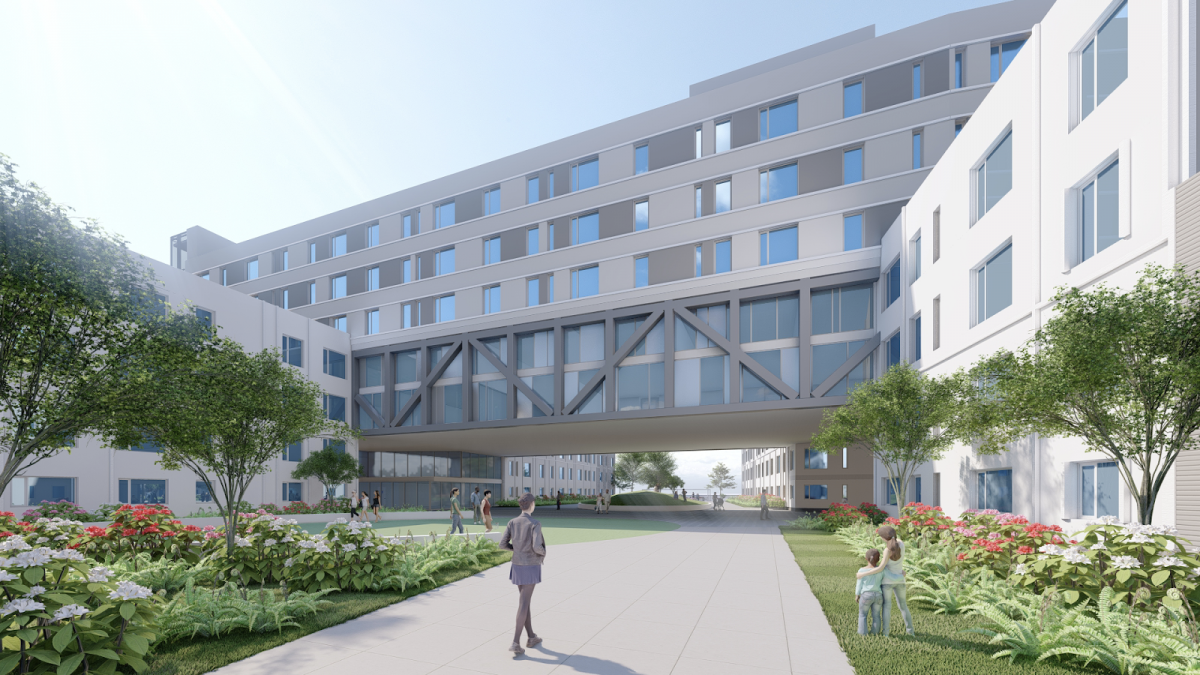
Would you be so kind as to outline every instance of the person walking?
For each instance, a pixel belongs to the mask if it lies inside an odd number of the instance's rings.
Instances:
[[[609,490],[605,490],[604,497],[604,513],[608,515],[611,504],[611,495]]]
[[[556,510],[561,510],[562,492],[563,491],[559,490],[556,495]]]
[[[481,505],[481,498],[478,485],[476,486],[470,497],[473,510],[473,524],[481,524],[482,520]]]
[[[360,495],[359,511],[360,521],[367,522],[368,520],[367,512],[370,507],[370,499],[366,492],[362,491]]]
[[[381,503],[381,497],[379,491],[375,489],[372,500],[372,507],[375,518],[375,522],[379,522],[381,519],[380,513]]]
[[[543,641],[533,632],[531,621],[531,598],[537,583],[541,583],[541,572],[546,554],[546,546],[540,522],[531,517],[537,505],[532,493],[524,493],[518,503],[522,513],[508,522],[500,542],[500,547],[513,552],[510,574],[510,581],[519,588],[519,602],[516,617],[516,628],[513,642],[509,649],[515,657],[523,655],[525,651],[521,646],[521,634],[523,628],[527,637],[526,647],[533,648]]]
[[[769,520],[769,512],[767,491],[763,488],[760,498],[760,519],[765,519]]]
[[[604,502],[604,496],[602,493],[598,493],[596,499],[594,513],[598,515],[598,514],[602,513]]]
[[[481,506],[481,513],[486,532],[492,532],[491,499],[491,490],[484,490]]]
[[[452,525],[449,532],[452,534],[457,530],[460,534],[465,532],[462,522],[462,517],[460,504],[458,496],[459,488],[453,488],[451,492],[451,497],[450,504],[452,519]]]
[[[349,496],[350,521],[354,521],[358,515],[358,506],[359,500],[357,491],[352,491]]]

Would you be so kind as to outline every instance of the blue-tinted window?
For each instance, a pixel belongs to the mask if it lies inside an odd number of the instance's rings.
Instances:
[[[571,244],[576,245],[590,242],[598,240],[599,236],[599,213],[594,213],[588,215],[572,219],[571,226]]]
[[[406,259],[402,261],[402,283],[408,283],[412,281],[412,263],[411,259]]]
[[[483,198],[484,215],[490,215],[500,212],[500,189],[498,187],[485,192]]]
[[[597,186],[599,183],[599,162],[597,158],[589,161],[578,164],[571,167],[571,190],[572,192]]]
[[[412,215],[404,215],[402,221],[402,237],[406,238],[412,236],[413,232],[412,225]]]
[[[257,279],[259,275],[259,260],[252,260],[247,262],[246,267],[246,276],[247,280]]]
[[[331,326],[338,330],[344,332],[348,332],[347,320],[347,316],[339,316],[341,317],[336,317],[331,320]]]
[[[500,286],[496,285],[484,289],[484,313],[489,314],[497,312],[501,310],[500,295]]]
[[[696,245],[694,251],[694,277],[698,277],[702,276],[702,245]]]
[[[649,202],[648,200],[635,203],[635,231],[640,231],[648,229],[649,221]]]
[[[714,195],[714,213],[728,212],[731,208],[731,181],[727,180],[715,184]]]
[[[435,276],[453,273],[455,270],[455,249],[451,248],[435,253]]]
[[[994,509],[1003,513],[1010,513],[1012,509],[1012,469],[1004,469],[1003,470],[979,472],[977,482],[977,509]]]
[[[366,232],[366,246],[371,247],[378,246],[379,242],[379,224],[375,224],[367,227]]]
[[[296,367],[302,367],[303,342],[301,340],[284,335],[282,338],[282,349],[281,354],[283,362]]]
[[[346,420],[345,416],[346,408],[345,410],[346,398],[334,395],[326,394],[324,397],[324,409],[329,420],[333,420],[345,422]]]
[[[282,501],[289,502],[297,502],[302,501],[302,483],[296,482],[289,482],[285,483],[282,483]]]
[[[797,260],[798,256],[798,230],[796,226],[760,233],[760,265],[764,265]]]
[[[1012,248],[1011,243],[990,259],[976,272],[977,294],[976,300],[977,308],[977,323],[981,323],[1012,303]]]
[[[823,470],[828,468],[828,456],[826,453],[811,449],[805,449],[804,454],[804,468],[812,470]]]
[[[367,290],[370,291],[378,290],[380,282],[380,267],[374,267],[367,270]]]
[[[843,217],[844,241],[844,250],[848,251],[861,249],[863,246],[863,217],[862,213]]]
[[[346,375],[345,365],[346,361],[345,355],[335,351],[325,349],[323,352],[323,359],[322,370],[324,374],[344,379]]]
[[[887,342],[887,366],[889,369],[893,366],[901,363],[901,351],[900,334],[896,332]]]
[[[378,334],[380,329],[379,324],[379,310],[369,310],[366,314],[366,321],[365,332],[369,335]]]
[[[760,111],[760,141],[798,131],[798,110],[796,101],[790,101]]]
[[[484,239],[483,249],[484,265],[490,265],[501,261],[500,246],[500,236]]]
[[[635,288],[640,288],[648,285],[648,266],[649,260],[647,256],[635,258]]]
[[[863,180],[863,148],[857,148],[843,152],[843,184],[852,184]]]
[[[195,481],[195,500],[199,503],[209,503],[213,501],[213,498],[207,485],[201,481]]]
[[[1012,135],[1011,130],[992,151],[981,166],[976,171],[976,219],[982,218],[1004,196],[1011,190],[1013,180],[1012,143]]]
[[[811,500],[824,500],[828,499],[828,492],[827,485],[804,485],[804,498]]]
[[[347,250],[347,234],[342,234],[332,237],[331,240],[330,249],[332,257],[338,257],[346,254]]]
[[[14,506],[36,506],[44,502],[75,501],[75,479],[67,477],[17,477],[13,479],[12,502]]]
[[[199,308],[195,308],[195,316],[207,326],[213,326],[213,312]]]
[[[635,148],[635,175],[641,174],[647,172],[649,167],[649,145],[642,145]]]
[[[1025,40],[1018,40],[991,47],[991,81],[996,82],[999,78],[1007,69],[1013,60],[1025,43]]]
[[[289,289],[284,289],[282,299],[282,307],[285,309],[290,309],[290,293]]]
[[[901,291],[900,266],[899,260],[888,269],[886,277],[887,281],[886,295],[887,297],[885,307],[889,307],[899,299]]]
[[[120,502],[137,505],[143,504],[166,504],[166,480],[149,480],[133,479],[119,481]]]
[[[438,322],[450,321],[455,319],[455,295],[448,295],[437,299],[435,306],[436,315],[434,320]]]
[[[731,134],[731,123],[729,119],[715,124],[715,152],[719,153],[730,150]]]
[[[309,243],[309,263],[315,263],[317,260],[317,247],[316,243]]]
[[[336,299],[345,297],[347,292],[346,275],[340,275],[331,279],[331,298]]]
[[[922,357],[922,344],[921,317],[917,316],[913,322],[914,361],[919,361]]]
[[[455,225],[455,202],[451,201],[444,204],[440,205],[435,208],[435,229],[439,229],[450,226]]]
[[[963,84],[963,53],[956,53],[955,57],[954,88],[962,88]]]
[[[787,296],[743,302],[739,311],[740,339],[742,343],[758,342],[798,337],[799,313],[798,295]]]
[[[816,335],[870,329],[873,325],[873,288],[871,284],[858,285],[812,292],[812,334]]]
[[[1086,260],[1115,243],[1119,240],[1119,188],[1118,184],[1119,168],[1118,162],[1114,161],[1080,191],[1081,205],[1081,251],[1080,260]]]
[[[695,218],[700,218],[703,214],[703,208],[702,187],[698,186],[694,187]]]
[[[282,461],[300,462],[302,458],[302,442],[298,442],[289,445],[284,448],[282,452]],[[199,485],[203,485],[203,483],[199,483]]]
[[[923,166],[922,147],[922,134],[918,132],[913,134],[912,139],[912,169],[919,169]]]
[[[843,117],[847,118],[861,114],[864,110],[863,103],[863,84],[861,81],[850,84],[844,86],[843,95]]]
[[[532,307],[540,305],[540,284],[539,279],[527,279],[527,306]]]
[[[768,171],[760,172],[760,202],[762,203],[795,196],[798,194],[798,181],[797,164],[793,163],[784,166],[773,168]]]
[[[1117,86],[1128,77],[1128,2],[1121,4],[1110,16],[1082,52],[1080,58],[1081,88],[1080,97],[1082,118],[1086,117],[1115,90]]]
[[[717,241],[715,247],[714,273],[718,274],[731,271],[731,240]]]
[[[531,228],[527,230],[527,243],[527,255],[533,255],[539,253],[539,228]]]
[[[917,64],[912,67],[912,99],[915,100],[921,98],[922,92],[922,86],[921,65]]]
[[[582,269],[572,270],[571,274],[572,294],[572,298],[580,298],[598,295],[599,291],[599,266],[592,266]]]
[[[1118,501],[1120,476],[1115,462],[1102,462],[1081,467],[1081,515],[1089,517],[1119,516],[1119,506]]]
[[[527,180],[527,203],[532,204],[538,202],[540,197],[539,188],[539,184],[540,182],[538,177],[532,177]]]

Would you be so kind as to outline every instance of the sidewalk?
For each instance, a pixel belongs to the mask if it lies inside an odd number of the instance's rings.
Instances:
[[[223,675],[242,675],[274,673],[330,675],[352,672],[401,672],[413,675],[532,674],[653,675],[755,672],[812,675],[853,675],[849,664],[774,521],[766,523],[747,513],[679,514],[680,530],[632,538],[555,546],[548,553],[543,579],[533,597],[533,627],[546,642],[515,660],[506,650],[512,640],[517,592],[509,580],[506,564],[214,671]]]

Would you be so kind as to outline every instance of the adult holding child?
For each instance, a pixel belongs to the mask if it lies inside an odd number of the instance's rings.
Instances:
[[[540,522],[532,518],[536,505],[535,497],[530,493],[523,493],[518,502],[522,514],[509,521],[500,541],[500,548],[514,552],[510,569],[510,581],[519,588],[519,599],[514,640],[509,649],[516,657],[525,653],[520,643],[523,628],[527,638],[526,646],[531,648],[541,643],[542,639],[534,633],[531,624],[531,598],[536,585],[541,582],[541,571],[546,552],[546,546]]]
[[[890,619],[893,602],[899,607],[906,627],[907,635],[915,635],[912,618],[906,602],[906,591],[905,574],[902,563],[904,544],[898,537],[895,529],[889,525],[884,525],[877,528],[876,533],[886,543],[882,558],[878,566],[871,568],[864,568],[857,573],[858,580],[881,571],[883,575],[881,586],[883,597],[882,625],[885,631],[890,631]]]

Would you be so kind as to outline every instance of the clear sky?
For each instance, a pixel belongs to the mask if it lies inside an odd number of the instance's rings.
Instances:
[[[754,3],[608,0],[588,2],[408,2],[268,0],[241,3],[208,1],[6,0],[0,3],[0,63],[5,63],[0,95],[0,150],[18,164],[21,178],[39,183],[56,200],[125,237],[138,252],[166,261],[170,235],[197,224],[239,241],[687,97],[689,84],[870,24],[881,34],[953,11],[989,4],[994,0],[839,0],[760,0]]]

